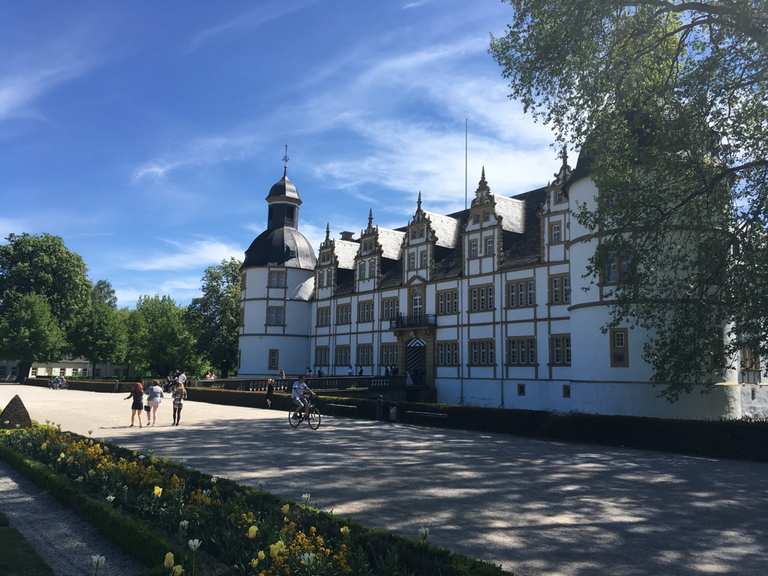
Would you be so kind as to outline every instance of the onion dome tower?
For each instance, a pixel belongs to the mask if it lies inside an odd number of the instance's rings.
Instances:
[[[310,354],[311,303],[314,287],[315,254],[310,243],[298,229],[300,207],[302,200],[296,187],[287,176],[287,149],[286,145],[283,176],[270,189],[266,199],[268,207],[267,229],[254,240],[246,251],[242,267],[243,289],[241,299],[242,318],[239,341],[239,375],[245,377],[278,376],[282,370],[288,375],[303,374],[309,364]]]

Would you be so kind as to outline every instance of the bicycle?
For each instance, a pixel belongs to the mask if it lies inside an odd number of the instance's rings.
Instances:
[[[294,407],[289,410],[289,424],[291,428],[298,428],[303,421],[306,421],[311,429],[316,430],[319,428],[321,421],[321,415],[315,404],[310,399],[310,403],[308,411],[309,417],[305,416],[305,409]]]

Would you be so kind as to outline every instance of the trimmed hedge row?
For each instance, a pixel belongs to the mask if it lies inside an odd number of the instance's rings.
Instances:
[[[320,410],[325,414],[366,419],[390,418],[390,408],[395,408],[397,421],[415,425],[502,433],[572,442],[588,443],[635,448],[722,458],[768,461],[768,421],[751,421],[733,420],[711,421],[599,415],[578,413],[557,413],[542,411],[501,409],[408,402],[385,402],[382,407],[377,400],[321,396]],[[266,408],[264,393],[190,388],[189,400],[219,404]],[[272,409],[287,410],[292,404],[290,396],[274,395]]]
[[[354,522],[343,521],[332,514],[297,505],[271,494],[222,478],[214,479],[210,476],[171,461],[152,457],[142,462],[166,475],[175,475],[197,486],[216,484],[226,502],[242,498],[248,509],[261,514],[288,514],[283,505],[289,504],[298,523],[316,526],[319,533],[339,534],[342,527],[349,530],[351,547],[358,549],[377,562],[370,564],[371,575],[394,576],[501,576],[506,573],[498,566],[453,553],[448,550],[393,534],[384,530],[367,528]],[[157,567],[166,552],[171,551],[178,558],[184,558],[183,545],[131,513],[122,511],[105,502],[85,495],[82,486],[45,464],[27,457],[0,442],[0,457],[66,505],[70,506],[92,523],[112,541],[148,566]],[[234,575],[236,571],[221,564],[218,552],[226,543],[213,544],[213,557],[205,555],[201,557],[207,570],[198,574]],[[133,451],[105,442],[98,443],[109,448],[112,457],[131,459],[144,458]],[[209,542],[216,542],[218,534],[210,533],[204,539]],[[73,433],[64,432],[68,438],[82,440],[86,438]],[[4,434],[17,434],[25,432],[21,428]],[[151,574],[168,573],[154,567]]]
[[[82,391],[104,392],[113,393],[118,392],[128,394],[133,388],[135,381],[126,381],[106,380],[102,381],[96,380],[67,380],[67,389]],[[49,388],[49,379],[31,378],[26,380],[25,384],[28,385]]]

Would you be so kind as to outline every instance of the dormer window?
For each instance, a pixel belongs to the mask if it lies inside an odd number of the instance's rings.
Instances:
[[[475,213],[474,215],[473,213],[472,222],[474,224],[479,224],[480,222],[480,215],[479,213]]]
[[[331,254],[330,252],[326,252],[321,255],[320,262],[322,264],[329,264],[331,261]]]
[[[363,253],[367,254],[368,253],[372,252],[374,249],[374,241],[369,239],[363,242]]]
[[[556,222],[550,222],[550,244],[558,244],[562,243],[562,225],[560,221]]]
[[[558,187],[555,191],[554,196],[554,201],[557,205],[566,201],[566,196],[563,188],[562,187]]]
[[[268,287],[277,288],[284,288],[286,285],[286,270],[270,270],[268,276]]]
[[[479,255],[479,251],[478,240],[476,239],[471,239],[469,242],[469,257],[472,258],[477,258]]]
[[[358,263],[358,280],[361,281],[366,279],[366,264],[363,260]]]
[[[410,237],[413,239],[419,239],[424,237],[425,233],[425,228],[421,224],[416,226],[412,226],[410,230]]]
[[[408,262],[407,269],[410,270],[414,270],[416,267],[416,256],[415,252],[409,252],[408,257]]]
[[[375,278],[376,276],[376,259],[372,259],[368,261],[368,277],[371,278]]]
[[[483,221],[487,221],[486,222],[490,220],[490,212],[488,211],[484,211],[483,214]]]
[[[420,268],[424,269],[427,268],[427,252],[426,250],[422,250],[419,257],[420,259]]]
[[[495,243],[494,241],[494,237],[490,236],[485,238],[485,250],[484,255],[487,256],[493,256],[494,254],[494,247]]]

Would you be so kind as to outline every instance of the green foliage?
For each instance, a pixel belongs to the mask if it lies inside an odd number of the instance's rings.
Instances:
[[[21,295],[14,291],[3,296],[0,319],[0,357],[16,359],[26,365],[36,361],[48,361],[57,359],[63,354],[67,344],[62,329],[50,309],[47,300],[42,296],[34,293]]]
[[[237,259],[232,258],[206,269],[202,278],[202,297],[193,300],[187,310],[187,321],[196,338],[196,348],[198,353],[203,356],[218,369],[221,377],[226,377],[237,365],[238,340],[240,321],[241,294],[240,263]]]
[[[7,576],[52,576],[53,572],[24,537],[16,530],[0,523],[0,548],[3,552],[0,556],[0,574]]]
[[[665,384],[670,400],[697,384],[718,382],[735,354],[744,345],[768,356],[768,291],[761,289],[768,280],[768,69],[768,3],[764,0],[689,2],[682,1],[508,0],[515,12],[504,36],[492,39],[491,50],[510,85],[511,94],[554,130],[559,139],[581,148],[580,168],[588,168],[601,194],[596,208],[580,206],[578,219],[601,237],[601,248],[593,258],[588,272],[596,283],[609,258],[621,257],[628,267],[618,287],[611,324],[640,325],[651,335],[643,354],[653,367],[655,381]]]
[[[126,328],[118,311],[110,305],[95,299],[79,316],[77,322],[72,328],[70,337],[74,350],[89,360],[94,364],[98,362],[120,362],[126,357],[127,343]]]
[[[26,234],[17,235],[10,234],[5,245],[0,245],[0,303],[5,303],[8,294],[38,294],[46,300],[53,316],[65,331],[71,327],[77,316],[88,303],[90,287],[86,275],[86,267],[81,257],[67,248],[61,238],[47,234],[34,235]]]
[[[91,298],[92,302],[104,304],[112,308],[117,308],[117,299],[115,291],[108,280],[98,280],[91,290]]]
[[[140,355],[146,359],[146,364],[153,375],[166,375],[176,369],[184,369],[196,375],[204,368],[195,351],[195,341],[184,320],[184,308],[180,307],[168,296],[146,296],[139,299],[135,312],[138,316],[132,322],[138,333],[133,334],[135,350],[141,350]]]

